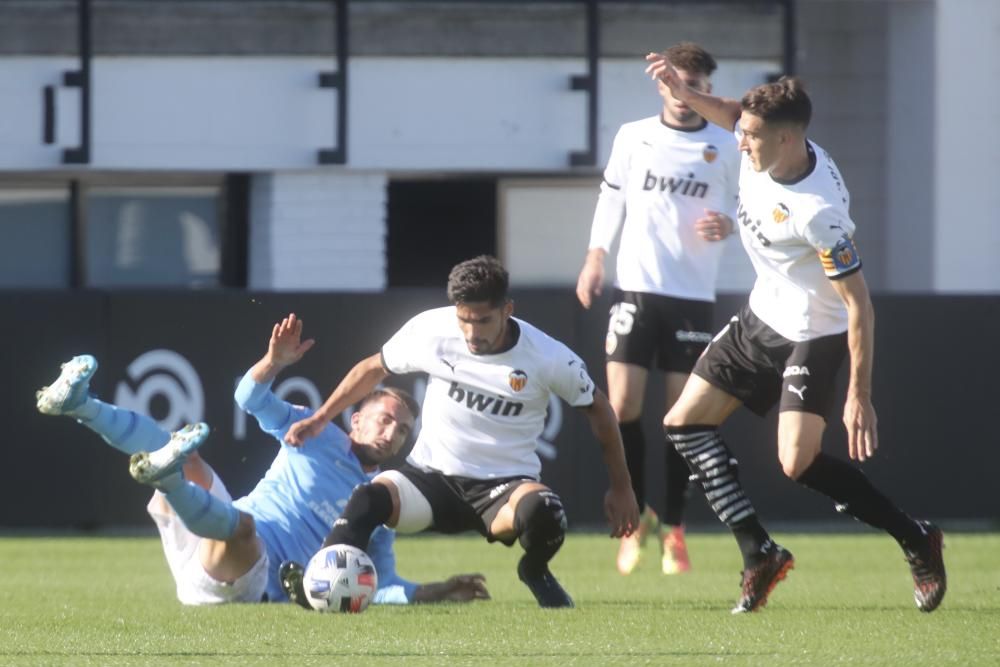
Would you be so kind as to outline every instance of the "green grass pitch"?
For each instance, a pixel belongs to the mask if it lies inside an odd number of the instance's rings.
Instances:
[[[899,550],[890,539],[874,534],[775,534],[796,556],[796,567],[760,613],[733,617],[728,613],[738,594],[740,564],[733,539],[724,533],[693,533],[688,538],[694,569],[687,575],[665,577],[658,572],[658,554],[649,550],[637,571],[627,578],[616,574],[613,563],[617,542],[595,534],[571,534],[552,568],[578,604],[574,610],[539,610],[513,571],[520,552],[471,537],[399,538],[397,548],[400,573],[415,580],[441,579],[452,573],[480,571],[487,576],[492,602],[405,607],[373,607],[361,615],[310,614],[290,605],[235,605],[211,608],[184,608],[177,602],[158,540],[154,538],[0,537],[0,664],[9,665],[408,665],[472,664],[571,665],[1000,665],[1000,534],[945,533],[949,591],[941,608],[930,615],[916,611],[909,574]]]

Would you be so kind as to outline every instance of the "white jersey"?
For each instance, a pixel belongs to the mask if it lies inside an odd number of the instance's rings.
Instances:
[[[580,358],[567,347],[525,321],[512,318],[520,332],[513,348],[499,354],[475,355],[469,351],[459,327],[455,306],[424,311],[407,322],[382,348],[382,362],[391,373],[426,372],[430,375],[422,408],[422,427],[408,461],[416,466],[450,475],[481,479],[521,475],[538,478],[541,466],[534,448],[542,431],[551,393],[557,395],[572,406],[592,405],[595,386]]]
[[[594,217],[589,248],[609,250],[620,227],[622,231],[616,266],[616,286],[625,291],[643,292],[704,301],[714,301],[716,280],[724,244],[703,239],[695,230],[695,221],[704,216],[706,209],[718,211],[734,218],[737,198],[739,153],[736,141],[731,133],[711,124],[695,130],[673,129],[656,116],[622,125],[615,138]]]
[[[809,140],[810,161],[815,165],[808,174],[792,183],[778,182],[766,172],[755,172],[746,156],[741,163],[738,219],[743,243],[757,273],[757,278],[750,296],[750,307],[761,320],[790,341],[803,341],[847,331],[848,321],[846,306],[829,281],[842,278],[860,269],[861,262],[852,240],[855,226],[849,215],[849,194],[834,162],[824,149]]]

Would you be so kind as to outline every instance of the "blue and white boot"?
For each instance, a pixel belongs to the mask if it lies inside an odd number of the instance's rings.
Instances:
[[[49,415],[58,415],[73,416],[74,411],[82,406],[88,398],[90,380],[98,368],[97,359],[90,355],[80,355],[61,365],[61,372],[58,378],[50,385],[45,387],[36,392],[36,405],[39,412]]]
[[[166,478],[179,472],[187,458],[202,445],[209,433],[209,426],[203,422],[186,426],[171,434],[171,438],[163,447],[153,452],[139,452],[131,456],[129,470],[132,477],[138,482],[156,487]]]

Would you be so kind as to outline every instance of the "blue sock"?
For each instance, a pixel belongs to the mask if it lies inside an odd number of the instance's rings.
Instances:
[[[78,421],[100,435],[111,446],[129,455],[143,451],[152,452],[164,446],[170,440],[170,433],[161,428],[155,421],[144,415],[103,402],[91,396],[83,406],[74,411]]]
[[[232,536],[238,524],[239,512],[233,505],[214,496],[207,490],[177,475],[178,483],[168,490],[162,489],[166,499],[177,515],[191,532],[199,536],[211,539],[224,540]]]

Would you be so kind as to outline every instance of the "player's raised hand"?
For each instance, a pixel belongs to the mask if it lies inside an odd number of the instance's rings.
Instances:
[[[874,408],[869,397],[849,392],[845,406],[843,420],[847,431],[848,439],[849,455],[852,460],[864,461],[873,456],[878,447],[877,418]]]
[[[719,241],[725,239],[735,228],[732,219],[728,216],[720,212],[708,209],[704,209],[704,215],[695,221],[695,230],[702,238],[708,241]]]
[[[315,339],[301,340],[303,322],[297,318],[295,314],[291,313],[280,322],[274,325],[269,343],[268,352],[272,362],[278,366],[285,367],[295,363],[315,344]]]
[[[680,99],[683,92],[687,90],[687,84],[681,79],[668,58],[665,53],[649,53],[645,58],[648,64],[645,71],[654,80],[659,80],[670,89],[671,93],[675,98]]]

